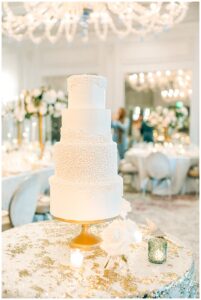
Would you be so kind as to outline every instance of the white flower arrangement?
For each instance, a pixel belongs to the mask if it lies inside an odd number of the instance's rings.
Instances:
[[[168,128],[181,129],[185,127],[188,119],[188,111],[187,109],[184,105],[180,108],[175,108],[177,107],[171,108],[163,108],[159,106],[152,110],[147,120],[147,123],[151,126],[157,128]]]
[[[130,245],[141,242],[142,237],[141,233],[136,223],[130,219],[126,219],[127,213],[131,211],[131,207],[129,202],[123,199],[122,204],[122,209],[120,215],[123,219],[116,219],[112,222],[106,227],[104,229],[101,234],[102,241],[100,246],[102,250],[104,250],[108,255],[108,260],[105,266],[106,267],[111,257],[116,256],[120,256],[126,263],[127,259],[126,257],[129,253]]]
[[[51,89],[52,90],[48,90],[43,93],[42,97],[42,101],[46,102],[48,104],[55,104],[57,99],[57,95],[56,91]]]
[[[24,105],[25,117],[29,118],[33,115],[39,115],[39,114],[43,116],[50,115],[56,117],[60,117],[61,115],[61,110],[67,107],[67,97],[63,92],[59,90],[58,92],[52,89],[50,89],[42,87],[42,88],[38,89],[34,89],[30,91],[26,90],[23,90],[21,94],[21,98],[23,99],[24,103]]]
[[[128,213],[131,212],[132,209],[131,208],[130,202],[126,200],[123,198],[122,201],[122,205],[120,213],[120,216],[124,219],[126,218]]]

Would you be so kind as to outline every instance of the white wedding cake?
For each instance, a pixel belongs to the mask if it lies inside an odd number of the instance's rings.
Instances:
[[[68,109],[63,110],[62,117],[61,141],[54,146],[55,175],[50,178],[51,196],[50,210],[53,216],[67,220],[82,221],[92,221],[108,219],[119,216],[123,192],[123,185],[122,178],[117,175],[117,145],[112,141],[111,132],[111,111],[105,108],[105,98],[106,80],[104,77],[91,75],[74,75],[67,79],[68,93]]]

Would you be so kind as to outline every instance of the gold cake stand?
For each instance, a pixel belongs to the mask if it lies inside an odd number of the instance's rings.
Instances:
[[[90,226],[94,224],[98,224],[111,221],[112,220],[116,218],[116,217],[111,218],[102,220],[87,221],[83,221],[69,220],[64,219],[53,216],[54,219],[63,222],[72,223],[81,225],[81,230],[79,234],[70,241],[69,246],[72,248],[78,248],[82,250],[92,250],[97,247],[100,243],[101,242],[101,238],[95,235],[90,232]]]

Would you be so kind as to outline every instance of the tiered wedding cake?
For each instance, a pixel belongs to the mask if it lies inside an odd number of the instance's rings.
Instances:
[[[67,220],[82,221],[91,221],[108,219],[115,217],[119,214],[123,192],[123,187],[122,178],[117,175],[117,145],[112,141],[111,132],[111,110],[105,109],[105,96],[106,80],[104,77],[91,75],[76,75],[71,77],[67,80],[68,90],[68,109],[64,110],[62,116],[61,141],[55,145],[54,151],[55,169],[55,176],[50,178],[51,192],[51,212],[53,216]]]

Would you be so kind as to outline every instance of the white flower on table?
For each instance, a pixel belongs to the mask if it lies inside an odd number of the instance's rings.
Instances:
[[[53,115],[55,117],[53,118],[57,118],[61,117],[61,111],[55,111]]]
[[[29,104],[28,102],[27,109],[28,113],[36,113],[37,111],[37,107],[32,103],[34,102],[30,102]]]
[[[33,97],[37,98],[38,97],[41,95],[41,90],[39,89],[34,89],[31,93]]]
[[[66,108],[66,104],[65,103],[57,102],[55,105],[55,109],[54,116],[56,117],[60,117],[61,115],[62,110]]]
[[[29,94],[25,96],[25,101],[28,105],[29,104],[32,102],[32,99],[30,95]]]
[[[163,127],[168,127],[171,122],[171,120],[168,116],[166,117],[165,117],[162,123],[163,125]]]
[[[63,91],[59,90],[57,93],[57,98],[61,100],[65,99],[65,95]]]
[[[131,212],[132,208],[131,207],[130,202],[123,198],[122,200],[122,204],[120,214],[120,216],[124,219],[126,218],[128,213]]]
[[[55,104],[55,108],[57,111],[61,111],[63,107],[62,103],[58,102]]]
[[[181,112],[185,117],[188,116],[188,111],[186,107],[184,105],[181,109]]]
[[[25,114],[25,110],[19,107],[16,107],[15,110],[15,116],[18,121],[21,122],[24,120]]]
[[[164,107],[166,108],[163,108],[163,114],[165,117],[168,113],[168,108]]]
[[[127,255],[129,251],[129,247],[130,245],[139,241],[139,237],[135,233],[140,231],[139,230],[135,222],[132,221],[128,219],[127,220],[123,220],[117,219],[119,220],[115,220],[111,223],[103,230],[101,234],[102,240],[100,247],[110,256]]]
[[[161,112],[162,114],[163,108],[162,106],[161,106],[157,106],[156,108],[156,112],[160,114]]]
[[[54,106],[53,105],[49,105],[48,108],[48,110],[49,114],[53,114],[54,112]]]
[[[47,103],[50,104],[54,104],[56,102],[57,98],[57,94],[55,90],[51,89],[52,90],[49,90],[43,94],[42,100]]]

